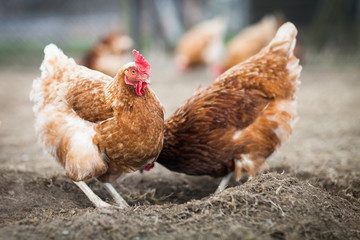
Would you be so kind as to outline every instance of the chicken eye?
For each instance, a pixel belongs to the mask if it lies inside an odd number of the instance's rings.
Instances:
[[[135,74],[135,70],[133,69],[132,68],[131,73]]]

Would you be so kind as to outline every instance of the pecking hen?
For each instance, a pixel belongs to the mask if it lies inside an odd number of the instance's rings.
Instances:
[[[238,181],[244,173],[253,176],[264,166],[266,161],[290,136],[296,116],[296,100],[295,95],[301,70],[298,59],[294,56],[293,52],[296,42],[297,30],[293,24],[288,22],[281,26],[272,41],[256,55],[230,69],[220,76],[210,86],[198,90],[171,116],[165,122],[164,147],[157,161],[170,170],[192,175],[209,175],[215,177],[224,177],[219,186],[218,190],[224,189],[233,172]]]
[[[94,177],[105,183],[105,187],[113,197],[119,207],[126,207],[127,203],[123,200],[110,183],[123,174],[141,169],[153,163],[160,153],[163,143],[163,131],[164,117],[163,108],[155,94],[149,87],[150,64],[134,49],[135,62],[130,62],[121,67],[114,78],[101,73],[76,64],[74,60],[64,55],[62,51],[51,43],[44,49],[45,57],[41,67],[41,77],[34,80],[30,98],[34,103],[33,110],[35,114],[35,129],[40,141],[48,152],[65,168],[66,174],[88,197],[96,207],[107,207],[111,206],[94,194],[84,181]]]

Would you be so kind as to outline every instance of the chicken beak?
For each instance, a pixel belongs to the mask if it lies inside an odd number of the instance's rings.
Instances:
[[[150,77],[145,75],[143,75],[142,80],[142,82],[144,82],[148,84],[150,83]]]

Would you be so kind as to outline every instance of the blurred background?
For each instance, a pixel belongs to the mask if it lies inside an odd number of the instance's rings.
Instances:
[[[336,54],[353,57],[359,56],[360,42],[360,0],[275,0],[271,1],[263,0],[121,0],[107,0],[103,1],[91,0],[11,0],[0,0],[0,66],[6,67],[27,66],[39,66],[42,60],[43,54],[42,50],[46,44],[53,42],[63,49],[67,54],[76,58],[82,56],[102,36],[113,31],[120,31],[128,35],[134,40],[136,48],[146,52],[154,52],[158,54],[172,54],[176,43],[185,31],[201,21],[217,16],[223,16],[227,18],[226,35],[225,40],[230,39],[245,27],[260,20],[264,15],[276,12],[281,12],[287,20],[291,21],[299,28],[299,36],[305,47],[305,53],[310,52],[314,54],[330,51]]]

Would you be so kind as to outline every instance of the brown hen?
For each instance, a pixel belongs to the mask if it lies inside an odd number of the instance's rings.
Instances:
[[[198,90],[170,117],[165,122],[164,146],[157,162],[171,170],[192,175],[209,175],[215,177],[225,177],[219,186],[219,190],[224,189],[230,176],[235,172],[235,177],[238,181],[245,172],[252,177],[263,167],[266,161],[288,138],[292,131],[292,127],[296,118],[295,97],[301,67],[297,58],[293,55],[296,39],[297,30],[292,23],[285,23],[278,31],[273,40],[257,54],[240,64],[230,69],[219,77],[214,83],[203,89]]]
[[[41,67],[42,74],[40,78],[34,80],[30,99],[35,103],[33,109],[35,113],[35,127],[40,141],[48,152],[65,168],[66,175],[80,187],[96,207],[106,207],[110,206],[93,193],[83,180],[95,177],[105,182],[105,187],[111,193],[119,207],[127,207],[126,203],[116,191],[110,183],[123,174],[141,169],[152,163],[159,156],[163,143],[163,108],[153,91],[148,87],[150,71],[150,64],[134,49],[135,62],[131,62],[121,67],[114,78],[101,73],[76,64],[74,60],[66,56],[55,45],[51,44],[44,49],[45,57]]]

